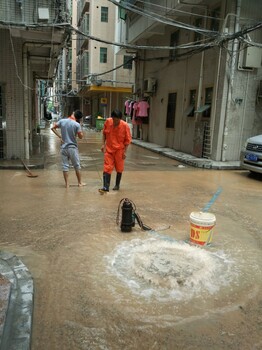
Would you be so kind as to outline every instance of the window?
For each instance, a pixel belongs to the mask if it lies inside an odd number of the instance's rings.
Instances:
[[[82,55],[81,64],[81,66],[82,78],[87,77],[89,73],[89,53],[88,51],[84,51]]]
[[[210,118],[211,112],[211,108],[213,92],[213,88],[212,87],[210,88],[206,88],[205,91],[205,101],[204,105],[200,106],[196,112],[198,113],[202,113],[202,117],[206,118]]]
[[[213,89],[212,87],[210,88],[206,88],[205,91],[205,106],[209,107],[210,108],[205,108],[207,109],[203,111],[203,115],[202,116],[206,118],[210,118],[211,112],[211,108],[213,93]]]
[[[124,63],[123,68],[126,69],[130,69],[131,71],[132,67],[132,64],[133,60],[131,56],[124,56],[124,60],[123,65]]]
[[[127,17],[127,13],[126,9],[123,9],[123,8],[119,6],[118,9],[118,18],[124,20],[125,22]]]
[[[170,47],[174,47],[178,46],[179,32],[180,31],[176,31],[171,34],[170,43]],[[177,50],[175,48],[174,50],[170,50],[169,57],[169,61],[174,61],[176,58],[177,54]]]
[[[101,22],[108,22],[108,7],[105,7],[101,6]]]
[[[169,93],[168,98],[167,114],[166,123],[166,128],[174,128],[175,124],[176,103],[177,95],[176,93],[175,93]]]
[[[195,110],[196,94],[196,90],[194,89],[195,90],[190,90],[189,97],[189,107],[186,109],[185,114],[185,115],[189,117],[193,117],[194,115]]]
[[[80,29],[82,32],[88,35],[89,33],[89,21],[90,19],[89,14],[85,14],[82,21]]]
[[[212,17],[210,29],[213,31],[219,31],[220,23],[220,8],[217,8],[212,11]]]
[[[203,22],[202,18],[197,18],[195,21],[195,27],[200,28],[202,28],[203,24]],[[194,32],[194,42],[196,43],[200,41],[201,39],[201,33],[199,32]]]
[[[107,63],[107,48],[101,47],[100,50],[100,63]]]
[[[68,63],[71,64],[72,64],[72,48],[69,48],[68,53]]]

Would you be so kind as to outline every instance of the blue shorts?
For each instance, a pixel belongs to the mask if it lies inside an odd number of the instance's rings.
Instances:
[[[64,172],[68,172],[69,170],[69,162],[70,160],[75,170],[79,170],[81,169],[80,164],[80,160],[79,155],[78,148],[74,147],[69,147],[67,148],[62,148],[61,150],[62,164],[62,168]]]

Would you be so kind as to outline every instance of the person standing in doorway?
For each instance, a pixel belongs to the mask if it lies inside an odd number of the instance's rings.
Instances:
[[[119,109],[114,109],[111,114],[111,118],[109,118],[105,121],[103,131],[103,144],[101,150],[104,154],[103,181],[103,188],[99,189],[99,192],[102,194],[109,191],[111,176],[113,170],[115,169],[117,173],[116,176],[116,181],[113,190],[119,190],[120,184],[121,179],[124,168],[124,162],[126,158],[126,152],[128,147],[132,140],[129,126],[126,122],[122,120],[122,113]]]
[[[69,166],[69,162],[70,160],[74,168],[78,183],[78,186],[81,187],[85,185],[81,180],[80,163],[79,152],[76,138],[83,139],[83,133],[81,127],[80,122],[83,116],[81,110],[75,110],[68,118],[64,118],[55,123],[51,129],[61,140],[61,154],[63,174],[65,182],[65,187],[68,188],[69,186],[68,178]],[[61,136],[56,129],[61,128]]]

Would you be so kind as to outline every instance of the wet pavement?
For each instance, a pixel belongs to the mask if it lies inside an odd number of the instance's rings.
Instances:
[[[30,333],[27,328],[20,329],[27,337],[24,347],[17,340],[15,349],[27,349],[30,343],[33,350],[60,349],[212,349],[258,349],[262,347],[262,283],[261,279],[262,257],[261,177],[249,175],[246,171],[236,170],[237,164],[231,164],[231,170],[211,170],[206,162],[196,168],[177,158],[186,156],[177,154],[170,156],[170,150],[154,145],[149,145],[153,152],[141,141],[137,140],[130,146],[120,191],[111,191],[102,197],[97,190],[101,186],[103,156],[100,151],[101,133],[86,130],[84,139],[79,144],[83,177],[87,187],[77,188],[74,170],[70,169],[70,188],[65,190],[60,166],[59,142],[49,130],[44,130],[45,156],[29,168],[39,177],[28,178],[20,163],[18,168],[1,170],[1,225],[0,248],[7,259],[15,262],[9,269],[13,271],[16,266],[23,266],[28,283],[17,288],[26,293],[27,300],[35,301],[22,307],[18,298],[15,303],[27,318],[18,322],[18,316],[9,315],[7,328],[3,331],[2,349],[13,349],[6,342],[5,330],[13,331],[11,323],[30,326]],[[191,223],[189,217],[192,211],[202,211],[205,207],[216,216],[215,229],[211,244],[203,247],[189,244]],[[143,222],[151,227],[152,231],[142,231],[137,223],[130,233],[122,233],[115,221],[120,200],[127,197],[133,201]],[[11,289],[8,278],[3,283],[3,300],[7,299]],[[45,168],[37,168],[44,158]]]

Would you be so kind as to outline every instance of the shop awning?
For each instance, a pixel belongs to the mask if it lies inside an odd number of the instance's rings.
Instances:
[[[191,105],[185,110],[184,115],[187,116],[191,115],[194,110],[194,105]]]
[[[194,112],[197,113],[204,113],[202,112],[206,111],[211,108],[211,105],[210,104],[206,104],[206,105],[201,106]]]
[[[110,92],[115,93],[119,93],[132,94],[132,88],[122,87],[115,87],[103,86],[90,85],[83,87],[83,88],[79,93],[80,96],[84,97],[88,97],[96,93]]]

